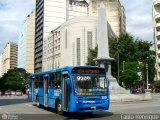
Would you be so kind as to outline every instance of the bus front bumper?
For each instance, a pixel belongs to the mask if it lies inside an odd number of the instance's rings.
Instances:
[[[109,108],[109,102],[110,104],[109,100],[105,100],[107,101],[103,101],[100,103],[95,104],[97,103],[94,104],[84,104],[81,102],[77,102],[76,105],[76,110],[73,112],[99,112],[104,110],[108,110]]]

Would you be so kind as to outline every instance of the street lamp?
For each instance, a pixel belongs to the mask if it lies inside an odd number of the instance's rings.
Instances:
[[[147,89],[149,89],[148,84],[148,64],[146,64],[146,68],[147,76]]]

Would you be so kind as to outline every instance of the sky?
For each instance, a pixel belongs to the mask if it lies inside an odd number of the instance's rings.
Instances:
[[[12,41],[17,43],[18,41],[18,33],[20,29],[20,28],[24,21],[26,17],[35,7],[35,0],[0,0],[0,52],[2,52],[4,48],[6,43]],[[152,13],[152,0],[120,0],[121,4],[123,5],[125,9],[126,19],[126,28],[127,32],[136,37],[140,38],[144,40],[152,41],[153,43],[153,32]]]

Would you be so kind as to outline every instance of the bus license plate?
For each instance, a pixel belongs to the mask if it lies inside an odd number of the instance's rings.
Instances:
[[[96,109],[96,106],[92,106],[89,108],[93,109]]]

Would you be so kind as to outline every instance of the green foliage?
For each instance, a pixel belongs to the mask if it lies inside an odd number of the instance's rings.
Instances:
[[[8,72],[3,75],[1,79],[0,77],[0,90],[5,91],[9,89],[12,90],[16,90],[18,89],[24,91],[27,84],[28,79],[30,74],[28,73],[23,69],[20,69],[17,68],[13,69],[8,70]]]
[[[122,67],[123,61],[125,61],[125,65],[124,69],[126,69],[126,65],[131,62],[137,62],[137,66],[136,64],[135,67],[138,67],[142,74],[142,81],[146,82],[146,64],[148,64],[149,82],[149,83],[153,83],[155,75],[155,67],[154,69],[155,61],[155,52],[151,50],[150,49],[152,45],[151,42],[140,40],[142,39],[136,39],[132,36],[127,33],[122,33],[119,38],[112,38],[109,40],[110,44],[110,56],[116,59],[112,63],[112,75],[117,78],[118,74],[118,59],[119,57],[120,73],[120,85],[123,82],[127,81],[127,80],[124,74],[128,74],[128,71],[126,70],[124,71],[126,72],[122,73]],[[136,79],[129,83],[134,86],[135,86],[135,84],[131,84],[134,83],[141,84],[141,82],[136,80],[137,76],[135,76],[135,74],[130,74],[131,77]],[[139,72],[133,67],[132,67],[128,69],[131,73],[130,69],[132,72],[133,73]],[[142,63],[141,64],[139,67],[138,63]]]
[[[96,49],[89,49],[89,55],[87,59],[88,59],[88,61],[87,65],[95,66],[95,61],[92,59],[95,59],[97,57],[97,53],[98,47],[94,48]]]
[[[127,33],[123,33],[118,37],[120,38],[115,38],[113,37],[109,39],[109,48],[110,56],[116,60],[112,61],[112,75],[117,78],[118,78],[118,61],[119,63],[119,81],[121,86],[123,82],[124,83],[126,88],[130,88],[128,87],[139,85],[143,83],[141,82],[146,82],[146,63],[147,65],[148,63],[149,83],[153,83],[155,75],[155,67],[154,69],[155,61],[155,51],[149,49],[152,47],[152,43],[151,42],[140,40],[142,39],[135,38],[131,35]],[[93,65],[90,63],[94,62],[92,60],[97,57],[97,50],[90,50],[88,58],[88,64],[86,65]],[[142,78],[140,82],[140,76],[136,73],[141,72],[141,76]],[[125,69],[125,70],[123,73],[123,69]],[[124,65],[125,62],[125,67]]]
[[[156,81],[155,80],[154,85],[155,88],[160,90],[160,81]]]
[[[120,68],[124,67],[126,68],[122,71],[120,71],[120,76],[121,84],[123,82],[125,88],[132,88],[130,87],[135,86],[139,84],[139,77],[137,73],[139,72],[138,67],[139,66],[138,62],[124,62],[122,67],[122,64]]]

